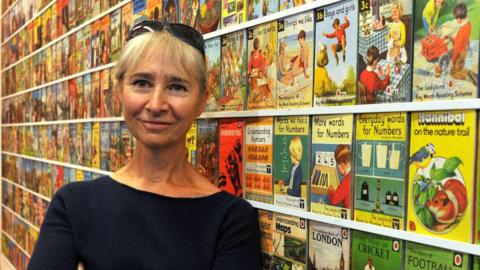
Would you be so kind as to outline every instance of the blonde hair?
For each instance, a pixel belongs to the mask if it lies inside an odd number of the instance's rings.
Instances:
[[[167,31],[161,31],[142,34],[128,41],[122,52],[120,58],[116,64],[112,76],[116,86],[119,80],[122,80],[127,73],[141,65],[143,61],[154,53],[161,55],[161,59],[175,64],[179,73],[186,76],[194,75],[199,84],[200,91],[202,95],[205,93],[207,78],[207,67],[205,58],[198,50],[177,38]]]
[[[296,160],[299,161],[302,159],[303,148],[301,140],[299,136],[294,136],[296,137],[292,137],[290,141],[289,149],[291,157]]]
[[[393,3],[393,7],[396,7],[397,8],[399,13],[399,17],[402,17],[404,13],[403,12],[403,4],[399,1],[395,3]]]

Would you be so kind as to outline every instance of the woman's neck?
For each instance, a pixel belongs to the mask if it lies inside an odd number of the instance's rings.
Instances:
[[[176,147],[168,146],[160,148],[154,148],[147,146],[140,142],[136,146],[132,160],[132,161],[115,173],[117,177],[128,182],[135,181],[135,185],[143,183],[166,183],[175,179],[175,181],[182,181],[187,170],[188,163],[186,159],[186,148],[176,145]]]
[[[187,160],[187,150],[184,144],[179,145],[177,144],[161,148],[152,148],[138,142],[131,162],[112,175],[115,180],[138,189],[173,197],[195,197],[210,194],[218,190],[215,186],[211,185],[209,181],[197,173]]]

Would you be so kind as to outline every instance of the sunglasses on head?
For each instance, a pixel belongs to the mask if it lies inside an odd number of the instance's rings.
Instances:
[[[169,31],[172,35],[193,47],[201,52],[203,56],[205,56],[204,41],[203,36],[198,31],[191,27],[183,24],[163,22],[152,20],[145,20],[135,24],[130,30],[127,37],[126,42],[144,33],[151,32],[160,32],[164,30]]]

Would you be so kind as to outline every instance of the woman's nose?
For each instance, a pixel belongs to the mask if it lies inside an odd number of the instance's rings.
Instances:
[[[157,86],[153,92],[147,105],[146,108],[149,111],[153,114],[158,114],[164,111],[168,110],[169,106],[168,101],[168,96],[165,89],[164,90],[162,86]]]

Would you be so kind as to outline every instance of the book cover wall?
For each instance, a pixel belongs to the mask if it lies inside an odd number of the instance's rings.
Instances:
[[[95,121],[96,118],[120,117],[122,113],[119,93],[113,86],[109,64],[117,60],[130,26],[136,21],[155,18],[187,23],[205,33],[304,4],[305,1],[279,1],[261,0],[220,2],[215,0],[185,1],[131,1],[118,5],[119,1],[4,1],[2,5],[2,28],[2,97],[2,124],[17,124],[2,127],[3,190],[19,196],[2,196],[4,224],[12,224],[2,237],[2,251],[18,269],[24,269],[38,233],[39,223],[50,198],[58,188],[69,182],[95,179],[98,175],[87,170],[116,171],[132,158],[135,141],[122,121]],[[478,0],[446,1],[431,14],[432,1],[418,1],[344,1],[209,40],[206,44],[208,67],[208,111],[233,111],[393,102],[478,98],[478,55],[479,47]],[[415,114],[407,113],[404,129],[413,128],[402,142],[373,142],[370,160],[362,158],[368,147],[362,147],[362,138],[352,133],[362,115],[338,115],[345,123],[341,126],[323,126],[333,134],[329,143],[324,137],[315,138],[322,129],[316,125],[322,121],[322,116],[302,116],[303,134],[282,134],[276,130],[281,117],[246,118],[238,132],[232,132],[223,120],[200,120],[188,135],[189,161],[213,182],[231,192],[248,199],[299,207],[303,202],[303,209],[344,218],[357,220],[357,197],[361,199],[363,190],[353,173],[369,162],[376,174],[384,168],[382,177],[400,179],[400,171],[411,176],[402,179],[409,188],[402,190],[386,184],[368,183],[371,205],[366,209],[372,219],[397,207],[408,208],[408,217],[392,214],[399,222],[387,222],[386,226],[439,236],[438,231],[455,231],[458,224],[473,224],[474,217],[478,217],[478,202],[473,191],[478,185],[475,174],[477,154],[474,150],[466,158],[454,153],[445,159],[458,167],[434,168],[437,185],[428,182],[432,169],[412,160],[414,152],[427,145],[413,134]],[[433,204],[437,194],[452,188],[443,173],[467,186],[465,209],[455,211],[453,220],[443,221]],[[460,136],[471,138],[466,149],[473,149],[478,140],[478,120],[468,120]],[[348,179],[353,182],[341,201],[337,203],[332,194],[346,184]],[[300,166],[303,175],[298,195],[293,195],[294,174]],[[451,237],[468,243],[478,239],[475,229],[461,237]],[[18,208],[15,201],[30,205],[43,205],[34,213]],[[349,165],[335,157],[341,149],[349,152]],[[355,83],[358,76],[360,82],[369,76],[376,82],[374,86]],[[302,165],[295,167],[292,157],[300,150]],[[276,263],[297,259],[299,255],[289,250],[289,255]],[[298,130],[299,121],[283,129]],[[76,74],[99,66],[99,71]],[[475,112],[455,112],[478,117]],[[68,120],[88,119],[83,122],[68,123]],[[439,148],[430,159],[439,159]],[[83,23],[93,17],[99,18],[87,24]],[[449,196],[450,202],[463,204]],[[21,233],[12,237],[16,227]],[[232,138],[232,133],[241,133],[239,137]],[[15,153],[26,157],[16,157],[8,153]],[[45,161],[32,160],[27,157],[39,158]],[[305,268],[310,261],[302,260]],[[300,147],[294,142],[300,137]],[[349,167],[345,174],[341,166]],[[283,176],[278,170],[284,167]],[[72,168],[68,164],[82,166]]]

